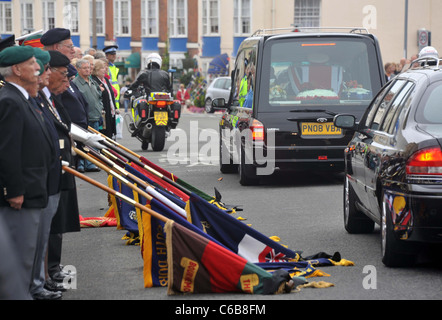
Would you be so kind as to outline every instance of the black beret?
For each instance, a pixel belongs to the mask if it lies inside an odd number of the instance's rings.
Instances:
[[[34,57],[35,53],[33,47],[25,46],[13,46],[5,49],[0,52],[0,67],[7,67],[21,63],[28,60],[33,57]]]
[[[70,59],[59,51],[50,50],[48,51],[49,53],[51,58],[49,63],[51,67],[68,67],[68,66],[70,63]]]
[[[13,35],[6,38],[0,40],[0,51],[8,47],[14,46],[15,44],[15,35]]]
[[[70,39],[71,35],[69,29],[61,28],[54,28],[49,30],[44,34],[43,34],[40,40],[40,41],[44,46],[51,45],[58,43],[64,40]]]
[[[67,66],[68,70],[68,76],[69,78],[73,76],[77,75],[78,72],[76,68],[71,64],[69,64],[68,68]]]

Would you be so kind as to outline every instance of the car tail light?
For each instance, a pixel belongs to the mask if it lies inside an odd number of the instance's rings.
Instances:
[[[418,151],[411,156],[407,163],[406,168],[406,173],[409,175],[442,175],[442,150],[438,147],[433,148],[428,148]]]
[[[252,135],[253,141],[264,141],[265,133],[264,129],[264,125],[259,121],[255,119],[254,119],[251,126],[250,127],[251,132],[252,130]]]

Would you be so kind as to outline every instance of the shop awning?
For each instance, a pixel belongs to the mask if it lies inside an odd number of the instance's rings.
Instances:
[[[141,66],[141,57],[139,52],[133,52],[125,61],[125,67],[128,68],[140,68]]]

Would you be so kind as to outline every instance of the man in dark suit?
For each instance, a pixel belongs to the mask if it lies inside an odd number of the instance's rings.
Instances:
[[[0,91],[0,200],[0,223],[6,225],[11,234],[20,265],[16,266],[18,271],[23,270],[23,279],[29,291],[32,275],[33,265],[38,239],[38,230],[42,209],[48,205],[48,176],[52,160],[55,156],[55,147],[45,125],[43,117],[36,104],[32,104],[29,98],[37,96],[38,84],[38,72],[40,68],[36,61],[32,47],[8,47],[0,53],[0,72],[6,80],[6,84]]]
[[[62,234],[68,232],[76,232],[80,231],[78,202],[75,179],[71,174],[64,173],[61,178],[61,185],[60,202],[51,226],[48,257],[48,272],[51,279],[47,280],[47,288],[50,284],[54,290],[58,290],[58,286],[50,280],[54,280],[54,282],[62,282],[66,274],[63,274],[60,266],[62,249]],[[72,124],[71,119],[62,102],[60,95],[69,88],[68,72],[68,68],[70,61],[67,57],[58,51],[49,51],[51,57],[50,64],[52,73],[49,79],[49,84],[44,91],[47,109],[51,111],[51,116],[58,133],[60,141],[60,151],[62,159],[67,164],[72,167],[75,165],[71,150],[72,147],[70,130]]]
[[[41,95],[43,92],[39,91],[35,101],[43,115],[46,127],[51,136],[55,150],[55,155],[52,161],[48,177],[48,205],[42,211],[39,227],[39,240],[34,261],[33,278],[31,285],[31,293],[34,300],[48,300],[61,299],[62,295],[59,291],[53,292],[45,288],[45,261],[51,224],[59,203],[60,195],[61,165],[60,156],[59,139],[58,134],[50,114],[44,106],[44,102]],[[51,72],[49,67],[50,55],[49,53],[38,48],[34,48],[35,56],[40,66],[39,87],[40,90],[44,88],[48,85]]]

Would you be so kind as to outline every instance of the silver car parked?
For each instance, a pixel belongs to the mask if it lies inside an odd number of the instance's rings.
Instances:
[[[212,100],[219,98],[224,98],[227,102],[229,99],[231,84],[231,77],[220,77],[216,78],[212,81],[207,89],[205,97],[205,111],[208,113],[213,113],[214,111],[212,104]]]

